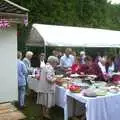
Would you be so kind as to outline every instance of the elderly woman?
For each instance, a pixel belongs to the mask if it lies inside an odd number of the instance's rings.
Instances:
[[[45,67],[42,67],[41,72],[41,74],[39,86],[39,93],[37,97],[37,103],[42,105],[42,109],[44,117],[50,118],[49,113],[49,108],[53,107],[55,104],[55,83],[56,81],[54,68],[55,68],[58,62],[58,58],[54,56],[50,56],[50,58],[49,56]]]
[[[27,69],[28,74],[31,73],[32,69],[31,71],[31,61],[33,54],[33,52],[29,51],[27,51],[25,55],[25,59],[24,57],[23,61]]]
[[[25,80],[26,78],[26,84],[28,81],[28,75],[32,73],[33,72],[31,66],[31,59],[33,55],[33,52],[29,51],[27,51],[23,60],[23,61],[25,65],[27,70],[27,74]]]

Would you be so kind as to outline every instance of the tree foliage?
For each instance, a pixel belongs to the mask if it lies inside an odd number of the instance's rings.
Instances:
[[[27,8],[30,10],[29,15],[29,22],[30,24],[35,23],[55,24],[60,25],[67,25],[82,26],[93,27],[104,28],[119,29],[120,19],[119,10],[120,12],[120,5],[112,5],[109,3],[107,3],[107,0],[13,0],[14,2]]]
[[[30,26],[34,23],[48,24],[65,25],[77,26],[88,27],[102,28],[111,29],[120,30],[120,5],[112,5],[111,3],[107,3],[107,0],[11,0],[14,2],[20,5],[29,9],[30,10],[29,15],[29,26]],[[26,39],[24,36],[22,39]]]

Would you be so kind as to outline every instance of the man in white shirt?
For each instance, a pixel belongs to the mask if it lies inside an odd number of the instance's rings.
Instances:
[[[70,68],[73,64],[75,61],[75,59],[73,55],[71,55],[72,51],[72,49],[71,48],[67,48],[65,51],[65,53],[60,59],[60,66],[64,68]]]

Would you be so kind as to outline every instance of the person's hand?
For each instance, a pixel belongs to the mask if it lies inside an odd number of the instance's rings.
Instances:
[[[71,71],[73,69],[69,68],[68,67],[68,71]]]
[[[104,74],[103,76],[105,81],[108,81],[110,78],[111,77],[107,74]]]
[[[72,71],[69,71],[65,73],[68,75],[72,74]]]
[[[85,73],[84,72],[80,72],[80,75],[85,75]]]

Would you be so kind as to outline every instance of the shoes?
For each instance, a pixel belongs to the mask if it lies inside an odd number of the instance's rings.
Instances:
[[[25,105],[23,106],[19,106],[18,109],[23,110],[27,107]]]

